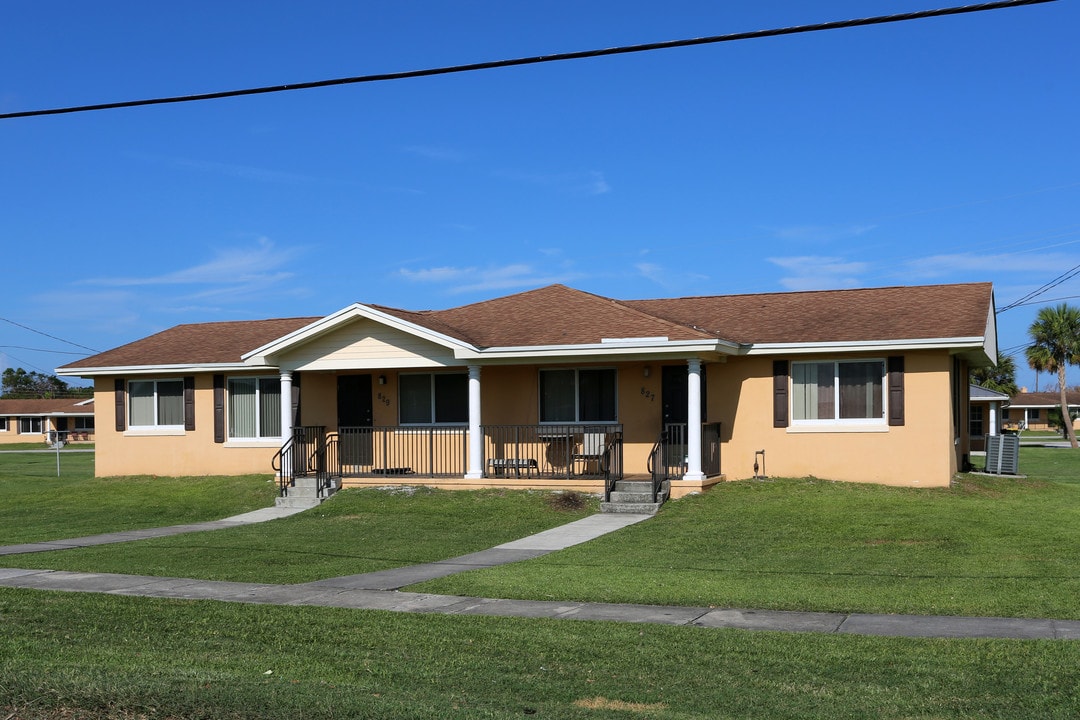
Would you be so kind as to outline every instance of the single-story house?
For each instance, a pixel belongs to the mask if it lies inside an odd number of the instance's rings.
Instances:
[[[1009,395],[972,384],[969,389],[970,406],[969,411],[969,429],[972,451],[984,451],[986,447],[986,437],[1002,434],[1003,428],[1003,414],[1008,406],[1010,399]]]
[[[63,399],[0,399],[0,443],[55,442],[58,438],[68,442],[94,440],[94,398]]]
[[[179,475],[325,471],[335,473],[345,486],[412,483],[454,488],[521,487],[602,491],[612,477],[660,477],[675,498],[722,480],[764,476],[803,476],[915,486],[944,486],[969,462],[969,368],[992,364],[997,348],[993,293],[990,283],[963,284],[618,301],[558,284],[450,309],[414,311],[358,302],[326,316],[181,325],[57,369],[58,375],[93,378],[98,409],[96,473]]]
[[[1057,390],[1048,392],[1021,392],[1011,397],[1002,418],[1005,429],[1013,430],[1050,430],[1049,415],[1050,410],[1060,410],[1060,394]],[[1066,397],[1070,413],[1080,412],[1080,392],[1067,390]],[[1074,428],[1080,427],[1080,417],[1074,423]]]

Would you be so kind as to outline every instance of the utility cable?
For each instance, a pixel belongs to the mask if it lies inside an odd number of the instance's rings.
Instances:
[[[63,339],[35,329],[6,318],[0,317],[0,320],[24,329],[29,331],[60,342],[87,350],[94,353],[98,353],[99,351],[77,343]]]
[[[984,11],[1052,2],[1057,0],[998,0],[1000,1],[888,15],[696,38],[536,56],[414,70],[207,93],[7,113],[0,114],[0,120],[165,104],[200,101],[360,83],[376,82],[442,75],[569,60],[574,60],[675,48],[865,26]]]
[[[1032,291],[1015,301],[997,310],[997,315],[1019,306],[1033,304],[1034,298],[1039,297],[1055,287],[1080,274],[1080,265],[1079,263],[1047,283]]]

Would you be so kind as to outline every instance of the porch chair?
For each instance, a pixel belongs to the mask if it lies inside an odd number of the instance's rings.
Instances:
[[[572,456],[574,474],[586,475],[591,474],[598,474],[602,472],[602,460],[606,450],[607,433],[588,430],[582,436],[580,450],[575,450]],[[590,473],[590,467],[595,467],[595,473]]]

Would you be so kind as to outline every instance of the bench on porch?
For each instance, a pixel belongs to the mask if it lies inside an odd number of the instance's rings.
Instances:
[[[516,477],[520,477],[523,469],[526,471],[526,477],[531,478],[531,474],[533,470],[538,470],[538,464],[536,459],[530,458],[489,458],[488,465],[494,472],[495,476],[499,477],[503,477],[508,470],[513,470]]]

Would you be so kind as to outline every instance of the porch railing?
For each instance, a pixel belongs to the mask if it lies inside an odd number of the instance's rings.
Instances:
[[[273,457],[271,465],[279,479],[279,495],[285,496],[294,479],[312,477],[316,478],[319,497],[333,484],[333,480],[340,477],[340,469],[337,462],[337,445],[334,439],[327,437],[324,426],[304,426],[295,428],[292,436]]]
[[[623,428],[621,424],[589,424],[557,425],[483,425],[485,477],[497,477],[569,479],[573,478],[604,479],[607,484],[623,477]]]
[[[468,469],[468,426],[434,426],[344,427],[328,434],[323,426],[296,427],[293,437],[274,455],[273,467],[279,476],[282,495],[295,477],[315,476],[326,479],[327,484],[340,477],[404,477],[435,478],[464,476]],[[483,475],[494,478],[603,479],[606,490],[623,476],[623,426],[611,424],[529,425],[483,425]]]
[[[370,427],[342,427],[337,431],[338,455],[342,475],[356,477],[374,477],[417,476],[429,478],[463,476],[467,470],[468,447],[467,425],[424,427],[404,426]]]
[[[648,469],[652,478],[654,501],[662,489],[663,482],[681,477],[686,473],[688,462],[687,423],[666,423],[649,457]],[[704,475],[709,477],[721,474],[720,433],[720,423],[702,423],[701,468]]]

